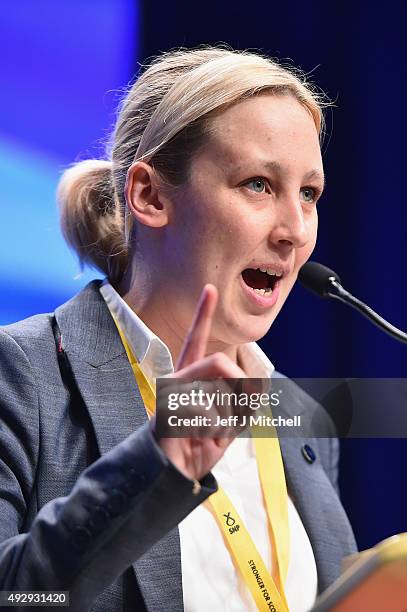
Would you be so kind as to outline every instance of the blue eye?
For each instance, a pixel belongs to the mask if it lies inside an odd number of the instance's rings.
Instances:
[[[262,193],[264,192],[266,188],[266,184],[265,180],[259,177],[257,177],[252,179],[245,184],[248,186],[252,186],[252,190],[258,193]]]
[[[316,192],[313,188],[309,187],[305,187],[300,190],[300,194],[302,194],[302,199],[306,202],[314,202],[316,199]]]

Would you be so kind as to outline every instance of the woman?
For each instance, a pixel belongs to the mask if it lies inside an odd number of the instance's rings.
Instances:
[[[294,284],[298,271],[314,249],[317,230],[316,204],[324,185],[319,139],[322,128],[321,103],[317,94],[298,75],[259,55],[214,48],[165,53],[146,69],[124,99],[112,140],[111,159],[84,161],[65,172],[58,191],[64,235],[83,261],[96,266],[108,276],[103,285],[95,281],[52,315],[41,315],[5,328],[1,334],[1,415],[3,419],[1,489],[1,589],[67,590],[73,610],[201,610],[310,609],[316,595],[339,575],[341,557],[355,551],[354,538],[336,493],[337,448],[335,440],[281,439],[282,464],[278,443],[260,459],[261,450],[252,439],[201,438],[160,438],[146,415],[153,412],[155,378],[222,378],[269,377],[275,369],[255,343],[268,331]],[[224,522],[234,526],[237,515],[251,547],[247,559],[222,530]],[[315,410],[312,400],[291,384],[292,410]]]

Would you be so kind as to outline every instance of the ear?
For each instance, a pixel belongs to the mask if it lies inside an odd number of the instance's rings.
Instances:
[[[152,227],[162,227],[168,224],[170,214],[171,202],[158,188],[159,183],[154,169],[149,164],[139,161],[132,164],[127,173],[125,188],[125,197],[128,209],[133,216],[142,224]]]

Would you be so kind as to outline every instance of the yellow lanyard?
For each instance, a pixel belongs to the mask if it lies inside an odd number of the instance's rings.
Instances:
[[[261,438],[257,436],[253,438],[260,481],[267,512],[275,564],[274,580],[268,571],[248,531],[228,496],[221,487],[205,503],[215,518],[222,533],[232,559],[242,576],[254,599],[259,611],[288,612],[288,607],[284,591],[284,584],[288,573],[289,552],[288,498],[284,470],[278,437],[274,430],[274,437]],[[126,339],[116,320],[115,322],[118,330],[142,397],[149,418],[155,413],[156,395],[155,390],[142,371]]]

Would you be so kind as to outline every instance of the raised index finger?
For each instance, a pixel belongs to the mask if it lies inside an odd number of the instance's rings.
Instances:
[[[215,285],[207,284],[203,288],[193,321],[183,345],[180,356],[177,363],[176,370],[177,371],[191,364],[205,356],[213,318],[218,298],[218,293]]]

